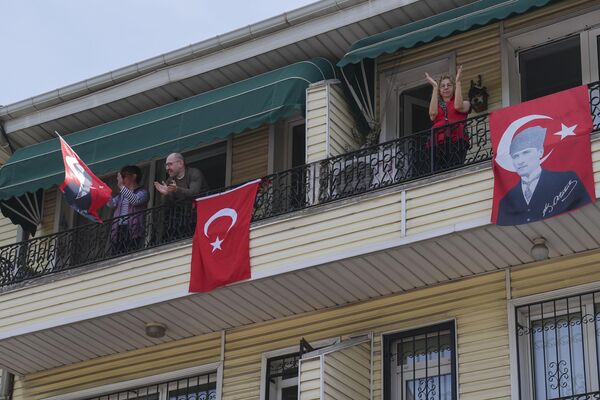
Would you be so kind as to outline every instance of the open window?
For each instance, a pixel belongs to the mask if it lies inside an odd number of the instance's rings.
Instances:
[[[299,398],[317,398],[326,399],[330,398],[360,400],[370,400],[372,392],[372,376],[373,372],[372,353],[372,336],[368,334],[342,341],[336,344],[319,349],[303,355],[299,362]]]
[[[381,72],[379,76],[380,80],[380,97],[382,129],[383,139],[387,141],[406,136],[431,128],[431,121],[429,117],[429,107],[432,91],[431,86],[425,81],[425,71],[435,78],[444,73],[454,74],[455,68],[455,59],[454,54],[449,54],[426,63],[399,68]]]
[[[600,44],[600,9],[582,15],[534,30],[506,36],[504,42],[504,57],[506,57],[506,76],[509,80],[503,80],[503,84],[508,85],[509,103],[513,104],[533,99],[599,80],[599,64],[598,51]]]

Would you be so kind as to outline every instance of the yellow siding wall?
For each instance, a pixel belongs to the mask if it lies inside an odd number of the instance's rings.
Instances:
[[[300,338],[305,337],[309,342],[361,332],[371,331],[375,332],[374,351],[374,399],[381,399],[381,333],[414,328],[455,318],[457,324],[459,388],[461,400],[510,399],[509,360],[505,284],[505,273],[496,273],[403,294],[391,296],[335,309],[234,330],[227,333],[225,356],[223,398],[240,400],[247,399],[257,400],[259,396],[261,355],[265,352],[298,345]]]
[[[334,156],[347,153],[347,152],[358,149],[358,144],[354,138],[352,132],[354,125],[354,120],[344,94],[341,88],[340,84],[330,84],[329,96],[330,120],[329,124],[330,128],[329,134],[330,138],[329,143],[329,150],[330,156]]]
[[[600,281],[600,253],[597,252],[590,254],[559,259],[558,260],[537,265],[525,267],[513,268],[511,272],[511,283],[512,297],[515,298],[532,295],[593,282]]]
[[[547,23],[556,19],[564,16],[569,13],[576,13],[592,6],[597,6],[598,4],[597,0],[570,0],[566,1],[562,1],[557,3],[526,14],[509,19],[504,22],[504,31],[507,33],[536,24]]]
[[[17,229],[17,225],[14,225],[9,219],[5,217],[0,214],[0,247],[3,246],[12,244],[16,242]]]
[[[454,52],[456,56],[456,65],[463,65],[464,69],[462,83],[463,95],[467,97],[471,79],[477,81],[477,76],[482,74],[483,85],[487,87],[490,96],[488,100],[489,111],[502,107],[500,31],[500,27],[497,23],[486,27],[478,29],[459,35],[454,36],[412,49],[401,51],[393,55],[381,57],[378,62],[380,72],[412,65],[425,64],[434,58]],[[424,78],[423,83],[427,84]]]
[[[309,163],[326,158],[328,153],[326,136],[327,132],[328,119],[327,104],[327,83],[322,83],[317,85],[311,86],[307,89],[306,131],[306,161]]]
[[[265,176],[268,174],[268,127],[264,127],[233,136],[232,151],[231,183],[234,184],[248,180]]]
[[[155,346],[148,349],[137,350],[112,356],[104,357],[69,366],[30,375],[23,379],[15,378],[15,390],[13,400],[34,400],[109,384],[178,370],[186,368],[214,363],[220,361],[221,339],[220,333],[216,333]]]
[[[256,229],[251,230],[250,254],[253,273],[288,263],[351,249],[357,246],[393,238],[400,236],[401,224],[401,193],[395,193],[365,200],[337,208],[333,208],[290,220],[272,223]]]

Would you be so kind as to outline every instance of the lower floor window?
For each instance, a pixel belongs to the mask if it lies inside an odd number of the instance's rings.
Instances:
[[[266,386],[266,400],[298,400],[298,366],[300,357],[300,353],[293,353],[277,357],[269,358],[267,361]]]
[[[553,399],[579,399],[583,400],[600,398],[600,370],[599,366],[600,350],[598,342],[600,323],[600,292],[594,292],[516,307],[517,351],[519,374],[520,399],[548,400]]]
[[[451,400],[456,399],[455,334],[454,323],[450,322],[415,330],[384,336],[383,345],[385,350],[384,359],[384,396],[386,400]]]
[[[210,373],[176,380],[129,389],[85,399],[88,400],[216,400],[216,373]]]

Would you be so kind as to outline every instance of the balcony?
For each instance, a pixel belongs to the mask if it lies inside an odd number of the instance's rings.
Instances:
[[[308,164],[264,177],[258,190],[253,213],[253,222],[262,221],[316,206],[354,197],[378,190],[433,176],[491,160],[492,156],[489,128],[489,115],[485,114],[439,128],[416,133],[402,138]],[[57,273],[190,239],[195,229],[195,211],[186,203],[173,207],[159,206],[134,214],[106,220],[101,224],[91,224],[6,246],[0,247],[0,287],[5,287],[43,276]],[[446,147],[441,158],[433,154],[432,141],[441,134],[457,130],[463,131],[468,143],[463,160],[455,143],[448,141],[438,147]],[[142,224],[143,237],[126,245],[114,245],[117,224],[125,223]],[[590,110],[593,117],[594,131],[600,130],[600,81],[589,85],[590,95]]]

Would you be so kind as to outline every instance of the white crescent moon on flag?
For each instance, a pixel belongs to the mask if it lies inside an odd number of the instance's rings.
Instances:
[[[223,208],[214,214],[208,219],[204,225],[204,234],[208,239],[208,230],[212,222],[219,218],[224,217],[228,217],[231,219],[231,223],[227,231],[228,232],[235,224],[237,220],[237,213],[234,209],[228,208]]]
[[[510,154],[510,145],[517,130],[529,122],[538,119],[552,119],[551,117],[543,115],[532,114],[519,118],[511,123],[504,132],[498,145],[497,153],[495,157],[495,162],[504,169],[512,172],[516,172]],[[553,152],[551,151],[541,160],[542,164],[550,155]]]

